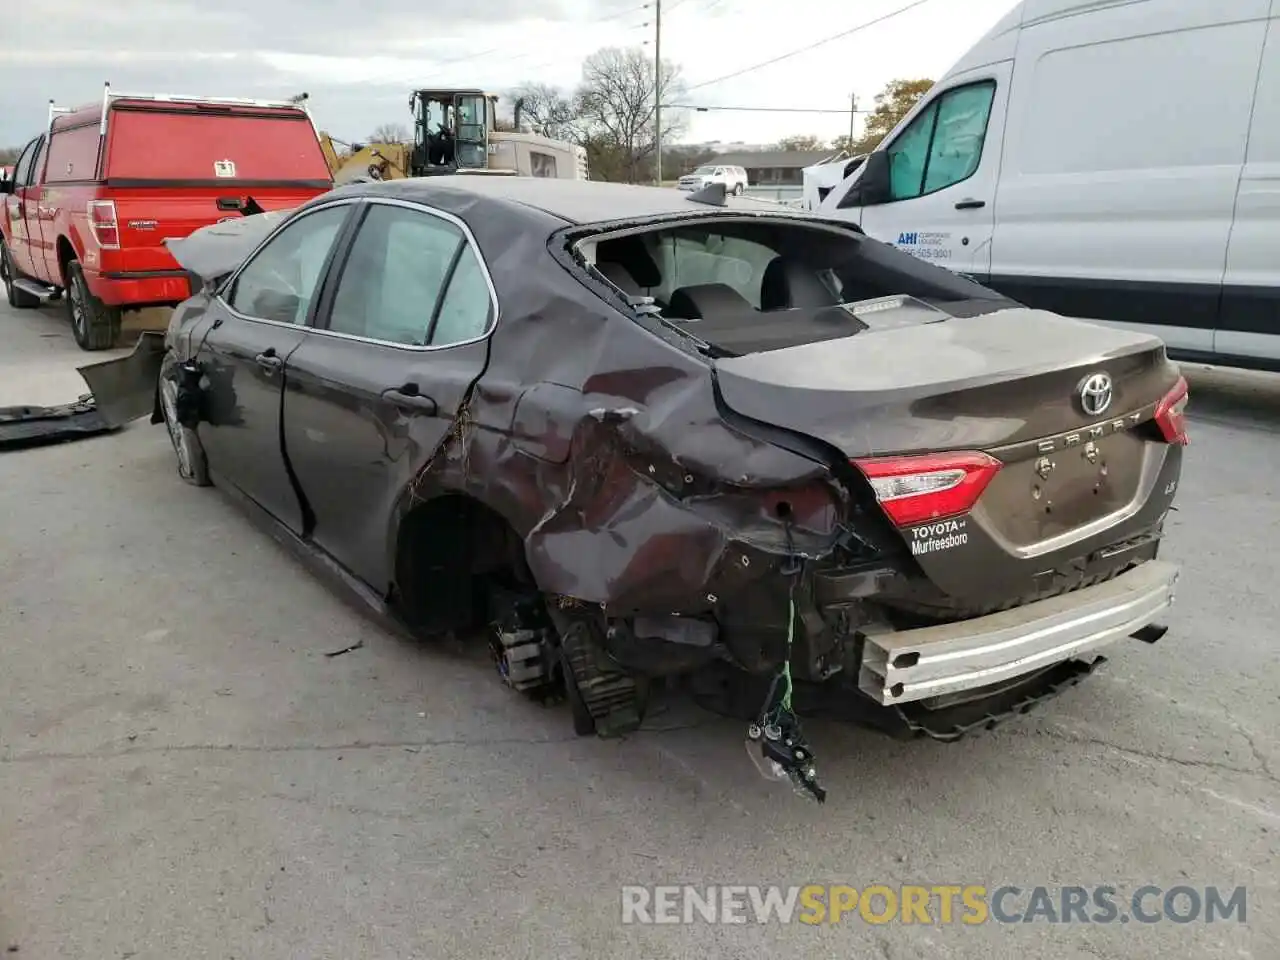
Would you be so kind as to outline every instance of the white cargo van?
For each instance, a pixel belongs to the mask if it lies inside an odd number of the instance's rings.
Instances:
[[[868,235],[968,275],[1034,307],[1151,330],[1165,340],[1172,355],[1183,359],[1280,369],[1280,0],[1024,0],[963,57],[850,177],[830,192],[818,210],[858,222]]]

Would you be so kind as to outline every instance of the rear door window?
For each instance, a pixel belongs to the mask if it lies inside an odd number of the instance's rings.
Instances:
[[[311,303],[317,291],[320,277],[334,242],[351,208],[351,204],[342,204],[305,215],[287,225],[260,250],[238,274],[226,299],[233,310],[245,316],[292,324],[305,324]]]
[[[417,347],[446,345],[482,336],[487,330],[491,313],[491,298],[482,265],[463,232],[452,222],[424,211],[378,203],[371,208],[357,234],[337,287],[328,328],[334,332],[386,343]]]

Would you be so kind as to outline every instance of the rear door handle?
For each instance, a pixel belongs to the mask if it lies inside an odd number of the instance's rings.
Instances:
[[[269,376],[278,371],[283,365],[283,360],[276,356],[274,348],[268,348],[267,350],[255,356],[255,361],[263,371]]]
[[[428,415],[433,416],[438,412],[438,407],[434,399],[419,392],[416,384],[408,383],[399,388],[388,389],[381,394],[385,400],[402,409],[414,412],[424,412]]]
[[[977,209],[985,207],[985,201],[973,199],[966,199],[960,201],[955,204],[955,209],[959,210],[970,209]]]

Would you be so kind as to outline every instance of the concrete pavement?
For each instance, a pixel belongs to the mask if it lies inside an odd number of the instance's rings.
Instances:
[[[140,422],[118,434],[0,456],[0,945],[39,960],[357,958],[744,958],[768,955],[910,958],[1269,958],[1280,956],[1280,557],[1280,377],[1193,372],[1192,441],[1166,554],[1186,565],[1169,635],[1156,646],[1122,645],[1101,672],[1023,721],[955,745],[892,742],[856,729],[809,724],[830,800],[820,808],[758,778],[743,749],[743,728],[678,701],[624,743],[574,738],[566,708],[540,709],[505,691],[481,652],[412,644],[387,634],[338,601],[217,493],[181,483],[163,429]],[[872,925],[852,916],[837,926],[625,926],[619,921],[621,884],[1012,884],[1249,887],[1247,923]],[[73,347],[61,310],[16,312],[0,305],[0,404],[65,402],[85,389],[70,368],[88,358]],[[43,365],[30,396],[12,397],[16,371]],[[361,639],[363,649],[327,658]]]

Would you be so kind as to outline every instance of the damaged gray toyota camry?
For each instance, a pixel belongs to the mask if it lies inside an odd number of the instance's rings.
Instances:
[[[640,725],[654,680],[679,678],[701,703],[743,719],[760,769],[821,800],[824,795],[797,716],[837,716],[902,734],[949,740],[1027,709],[1091,671],[1106,644],[1128,637],[1158,641],[1178,570],[1156,556],[1180,473],[1188,387],[1157,338],[1025,308],[971,281],[863,236],[856,227],[760,201],[599,182],[454,176],[344,186],[295,210],[211,226],[170,247],[201,288],[176,310],[166,335],[143,339],[132,357],[84,370],[100,406],[168,425],[183,478],[228,489],[371,604],[422,635],[487,631],[503,680],[526,696],[567,699],[578,733],[619,734]]]

